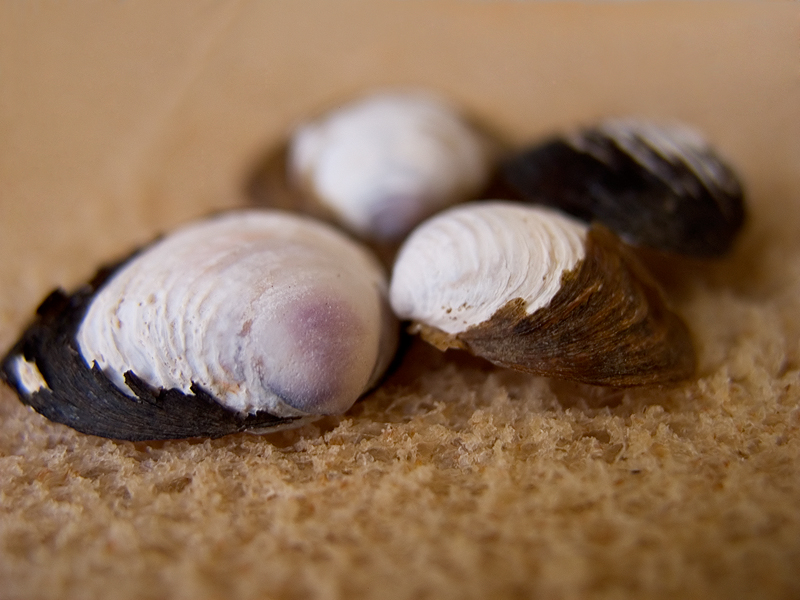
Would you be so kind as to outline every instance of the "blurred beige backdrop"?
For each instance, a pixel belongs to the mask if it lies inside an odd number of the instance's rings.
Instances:
[[[520,2],[234,2],[206,1],[169,3],[143,1],[92,3],[11,2],[0,5],[0,329],[3,346],[39,298],[55,284],[74,284],[97,265],[187,218],[240,203],[242,182],[254,160],[302,119],[374,87],[421,86],[441,92],[509,139],[522,143],[536,135],[608,115],[636,115],[684,120],[699,127],[740,169],[755,202],[762,203],[800,186],[800,94],[798,78],[798,12],[796,3],[776,4],[659,2],[591,4]],[[797,206],[786,207],[791,216],[763,226],[796,226]]]

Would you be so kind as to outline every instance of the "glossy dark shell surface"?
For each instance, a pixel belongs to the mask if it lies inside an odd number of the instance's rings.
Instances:
[[[501,178],[508,188],[525,200],[558,208],[586,222],[600,222],[631,244],[651,247],[663,251],[698,256],[719,256],[728,251],[744,222],[745,214],[742,186],[733,170],[710,149],[692,157],[694,162],[681,159],[680,152],[668,157],[651,146],[646,136],[634,136],[639,157],[634,157],[613,137],[599,128],[585,130],[572,138],[555,138],[508,158],[501,167]],[[698,174],[698,160],[703,172],[713,172],[715,177],[710,179]]]

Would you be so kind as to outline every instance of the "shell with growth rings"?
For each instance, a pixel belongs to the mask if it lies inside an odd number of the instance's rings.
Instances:
[[[186,226],[144,248],[119,265],[100,272],[90,283],[70,295],[57,290],[39,307],[37,318],[2,362],[2,374],[24,402],[47,417],[89,434],[119,439],[140,440],[204,436],[215,437],[239,431],[267,431],[299,424],[323,415],[342,413],[378,381],[395,354],[398,326],[386,299],[386,281],[381,267],[367,250],[327,225],[306,218],[277,212],[250,211],[225,214]]]

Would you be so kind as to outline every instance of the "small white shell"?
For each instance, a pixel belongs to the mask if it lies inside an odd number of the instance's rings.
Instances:
[[[299,128],[290,145],[288,165],[290,178],[334,213],[345,226],[364,237],[379,240],[399,239],[426,217],[449,205],[474,195],[487,181],[493,156],[487,140],[465,122],[450,106],[430,95],[421,93],[376,94]]]
[[[528,315],[547,305],[559,290],[563,273],[572,270],[583,257],[587,227],[575,220],[547,209],[527,207],[510,203],[467,203],[431,218],[413,232],[401,249],[394,267],[390,292],[392,308],[400,318],[421,322],[450,334],[456,334],[486,321],[511,300],[523,298]]]
[[[128,370],[155,388],[178,389],[189,395],[192,384],[200,385],[226,407],[240,413],[268,412],[280,417],[342,413],[380,377],[395,352],[396,327],[384,299],[386,282],[380,266],[365,250],[326,225],[288,214],[251,211],[221,216],[182,228],[152,245],[119,269],[95,296],[77,334],[80,351],[90,366],[95,361],[116,386],[131,395],[123,376]]]

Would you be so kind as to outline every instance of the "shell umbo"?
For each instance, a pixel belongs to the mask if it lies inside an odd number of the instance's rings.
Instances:
[[[745,216],[743,190],[735,172],[697,132],[683,125],[661,125],[632,119],[606,121],[597,126],[552,139],[523,151],[505,160],[501,168],[502,178],[507,186],[524,199],[563,210],[584,221],[602,223],[628,243],[650,247],[664,251],[700,256],[718,256],[728,251],[743,224]]]
[[[385,299],[386,284],[381,267],[365,249],[324,224],[288,214],[251,211],[223,215],[179,229],[112,268],[102,270],[92,281],[72,294],[54,291],[39,308],[37,318],[2,362],[2,377],[16,390],[21,400],[47,417],[83,432],[117,439],[140,440],[204,436],[215,437],[239,431],[267,431],[346,411],[356,399],[377,382],[394,355],[398,327]]]

